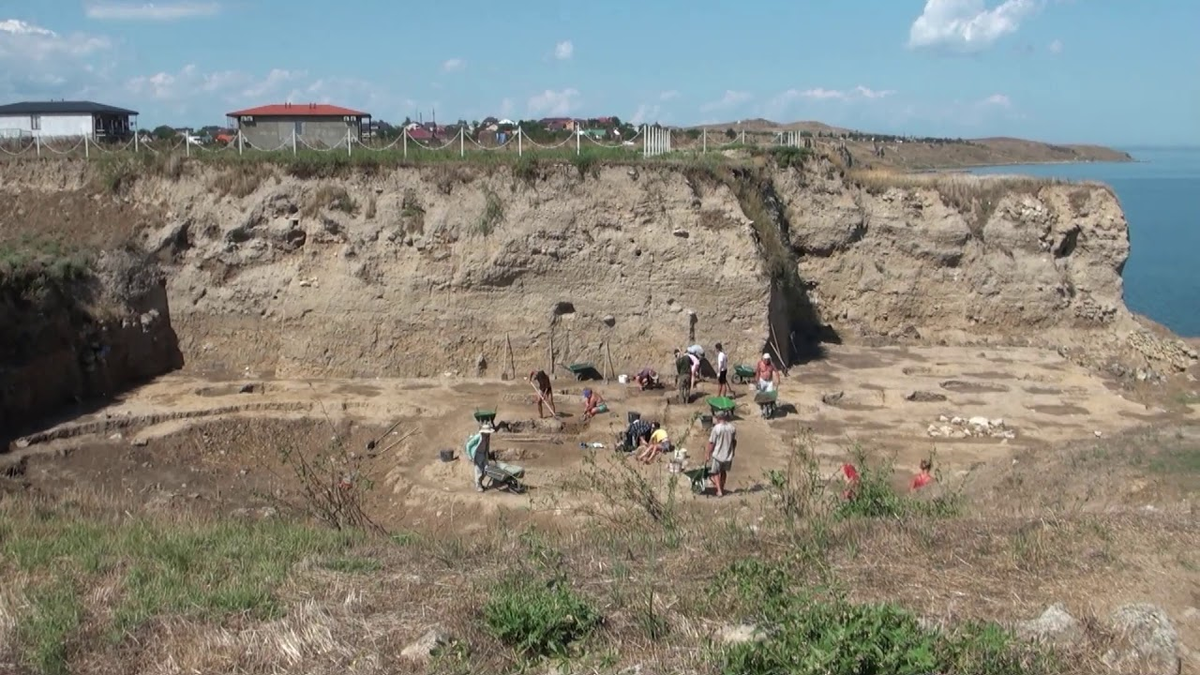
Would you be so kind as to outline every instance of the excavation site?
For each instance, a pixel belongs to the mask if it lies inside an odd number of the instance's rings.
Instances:
[[[1130,252],[1129,224],[1109,187],[1025,178],[856,171],[836,157],[809,152],[695,160],[380,163],[157,158],[0,162],[0,552],[0,673],[313,673],[1165,673],[1200,672],[1200,445],[1197,346],[1125,308],[1122,273]],[[729,462],[718,461],[730,424],[737,440]]]

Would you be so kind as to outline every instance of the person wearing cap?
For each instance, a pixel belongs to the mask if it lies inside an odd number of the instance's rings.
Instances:
[[[717,497],[723,497],[725,493],[727,475],[732,466],[737,444],[736,429],[730,420],[732,416],[730,411],[724,410],[716,412],[716,422],[711,430],[707,449],[706,460],[714,489]]]
[[[494,429],[489,422],[484,422],[477,433],[471,436],[466,443],[466,454],[473,464],[474,478],[474,485],[477,492],[484,492],[482,481],[490,456],[490,439]]]
[[[777,379],[777,371],[769,353],[763,353],[762,357],[756,366],[755,371],[757,382],[757,387],[760,392],[769,392],[775,390]]]
[[[649,388],[659,386],[659,375],[653,368],[645,367],[635,375],[635,380],[643,391]]]
[[[582,394],[584,403],[584,418],[589,419],[599,413],[607,411],[607,407],[602,396],[597,392],[589,388],[583,390]]]
[[[539,414],[539,418],[544,418],[543,404],[550,407],[552,413],[555,413],[552,386],[549,376],[542,370],[537,371],[531,371],[528,379],[535,387],[539,394],[537,402],[537,406]]]

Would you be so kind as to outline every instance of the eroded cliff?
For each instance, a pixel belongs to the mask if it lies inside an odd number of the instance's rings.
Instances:
[[[143,246],[159,255],[168,273],[167,289],[187,366],[200,371],[286,375],[407,376],[515,372],[557,364],[586,361],[624,371],[645,364],[661,365],[671,348],[691,340],[726,343],[740,362],[768,347],[789,357],[808,354],[811,339],[872,339],[1039,344],[1094,355],[1096,346],[1170,370],[1192,359],[1185,349],[1147,334],[1122,304],[1121,272],[1129,251],[1127,225],[1116,198],[1107,187],[957,176],[889,178],[847,175],[828,160],[814,159],[799,167],[517,165],[486,168],[455,164],[365,170],[343,169],[336,177],[299,178],[293,166],[192,164],[142,175],[86,202],[118,202],[163,224],[142,232]],[[4,168],[6,187],[27,204],[41,195],[96,192],[95,169],[69,165],[20,174],[14,165]]]

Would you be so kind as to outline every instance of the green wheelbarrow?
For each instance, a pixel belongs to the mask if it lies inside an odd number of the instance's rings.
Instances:
[[[523,494],[527,489],[522,480],[525,474],[524,468],[520,466],[497,461],[490,461],[484,471],[484,478],[487,482],[483,484],[485,489],[497,489],[516,494]]]
[[[727,397],[707,397],[706,402],[710,408],[712,414],[715,416],[720,412],[726,412],[732,414],[736,407],[736,402]]]
[[[711,476],[709,464],[707,462],[702,466],[697,468],[684,471],[683,475],[689,479],[691,491],[696,494],[702,494],[708,487],[707,482]]]
[[[594,364],[586,362],[567,364],[562,366],[572,374],[578,381],[589,380],[600,380],[604,378],[597,369]]]
[[[733,380],[735,383],[744,384],[753,381],[755,374],[754,368],[744,365],[735,365],[734,368]]]
[[[473,415],[477,423],[482,424],[486,423],[494,426],[495,420],[497,414],[497,410],[492,410],[476,409]]]

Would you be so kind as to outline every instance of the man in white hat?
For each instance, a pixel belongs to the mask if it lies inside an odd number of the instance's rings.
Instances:
[[[484,492],[482,481],[490,455],[490,439],[494,429],[489,422],[484,422],[477,433],[471,436],[466,443],[466,454],[473,464],[474,476],[474,485],[477,492]]]
[[[761,359],[756,366],[755,371],[757,382],[757,389],[761,392],[769,392],[775,390],[777,381],[777,370],[774,365],[771,357],[769,353],[764,353]]]

